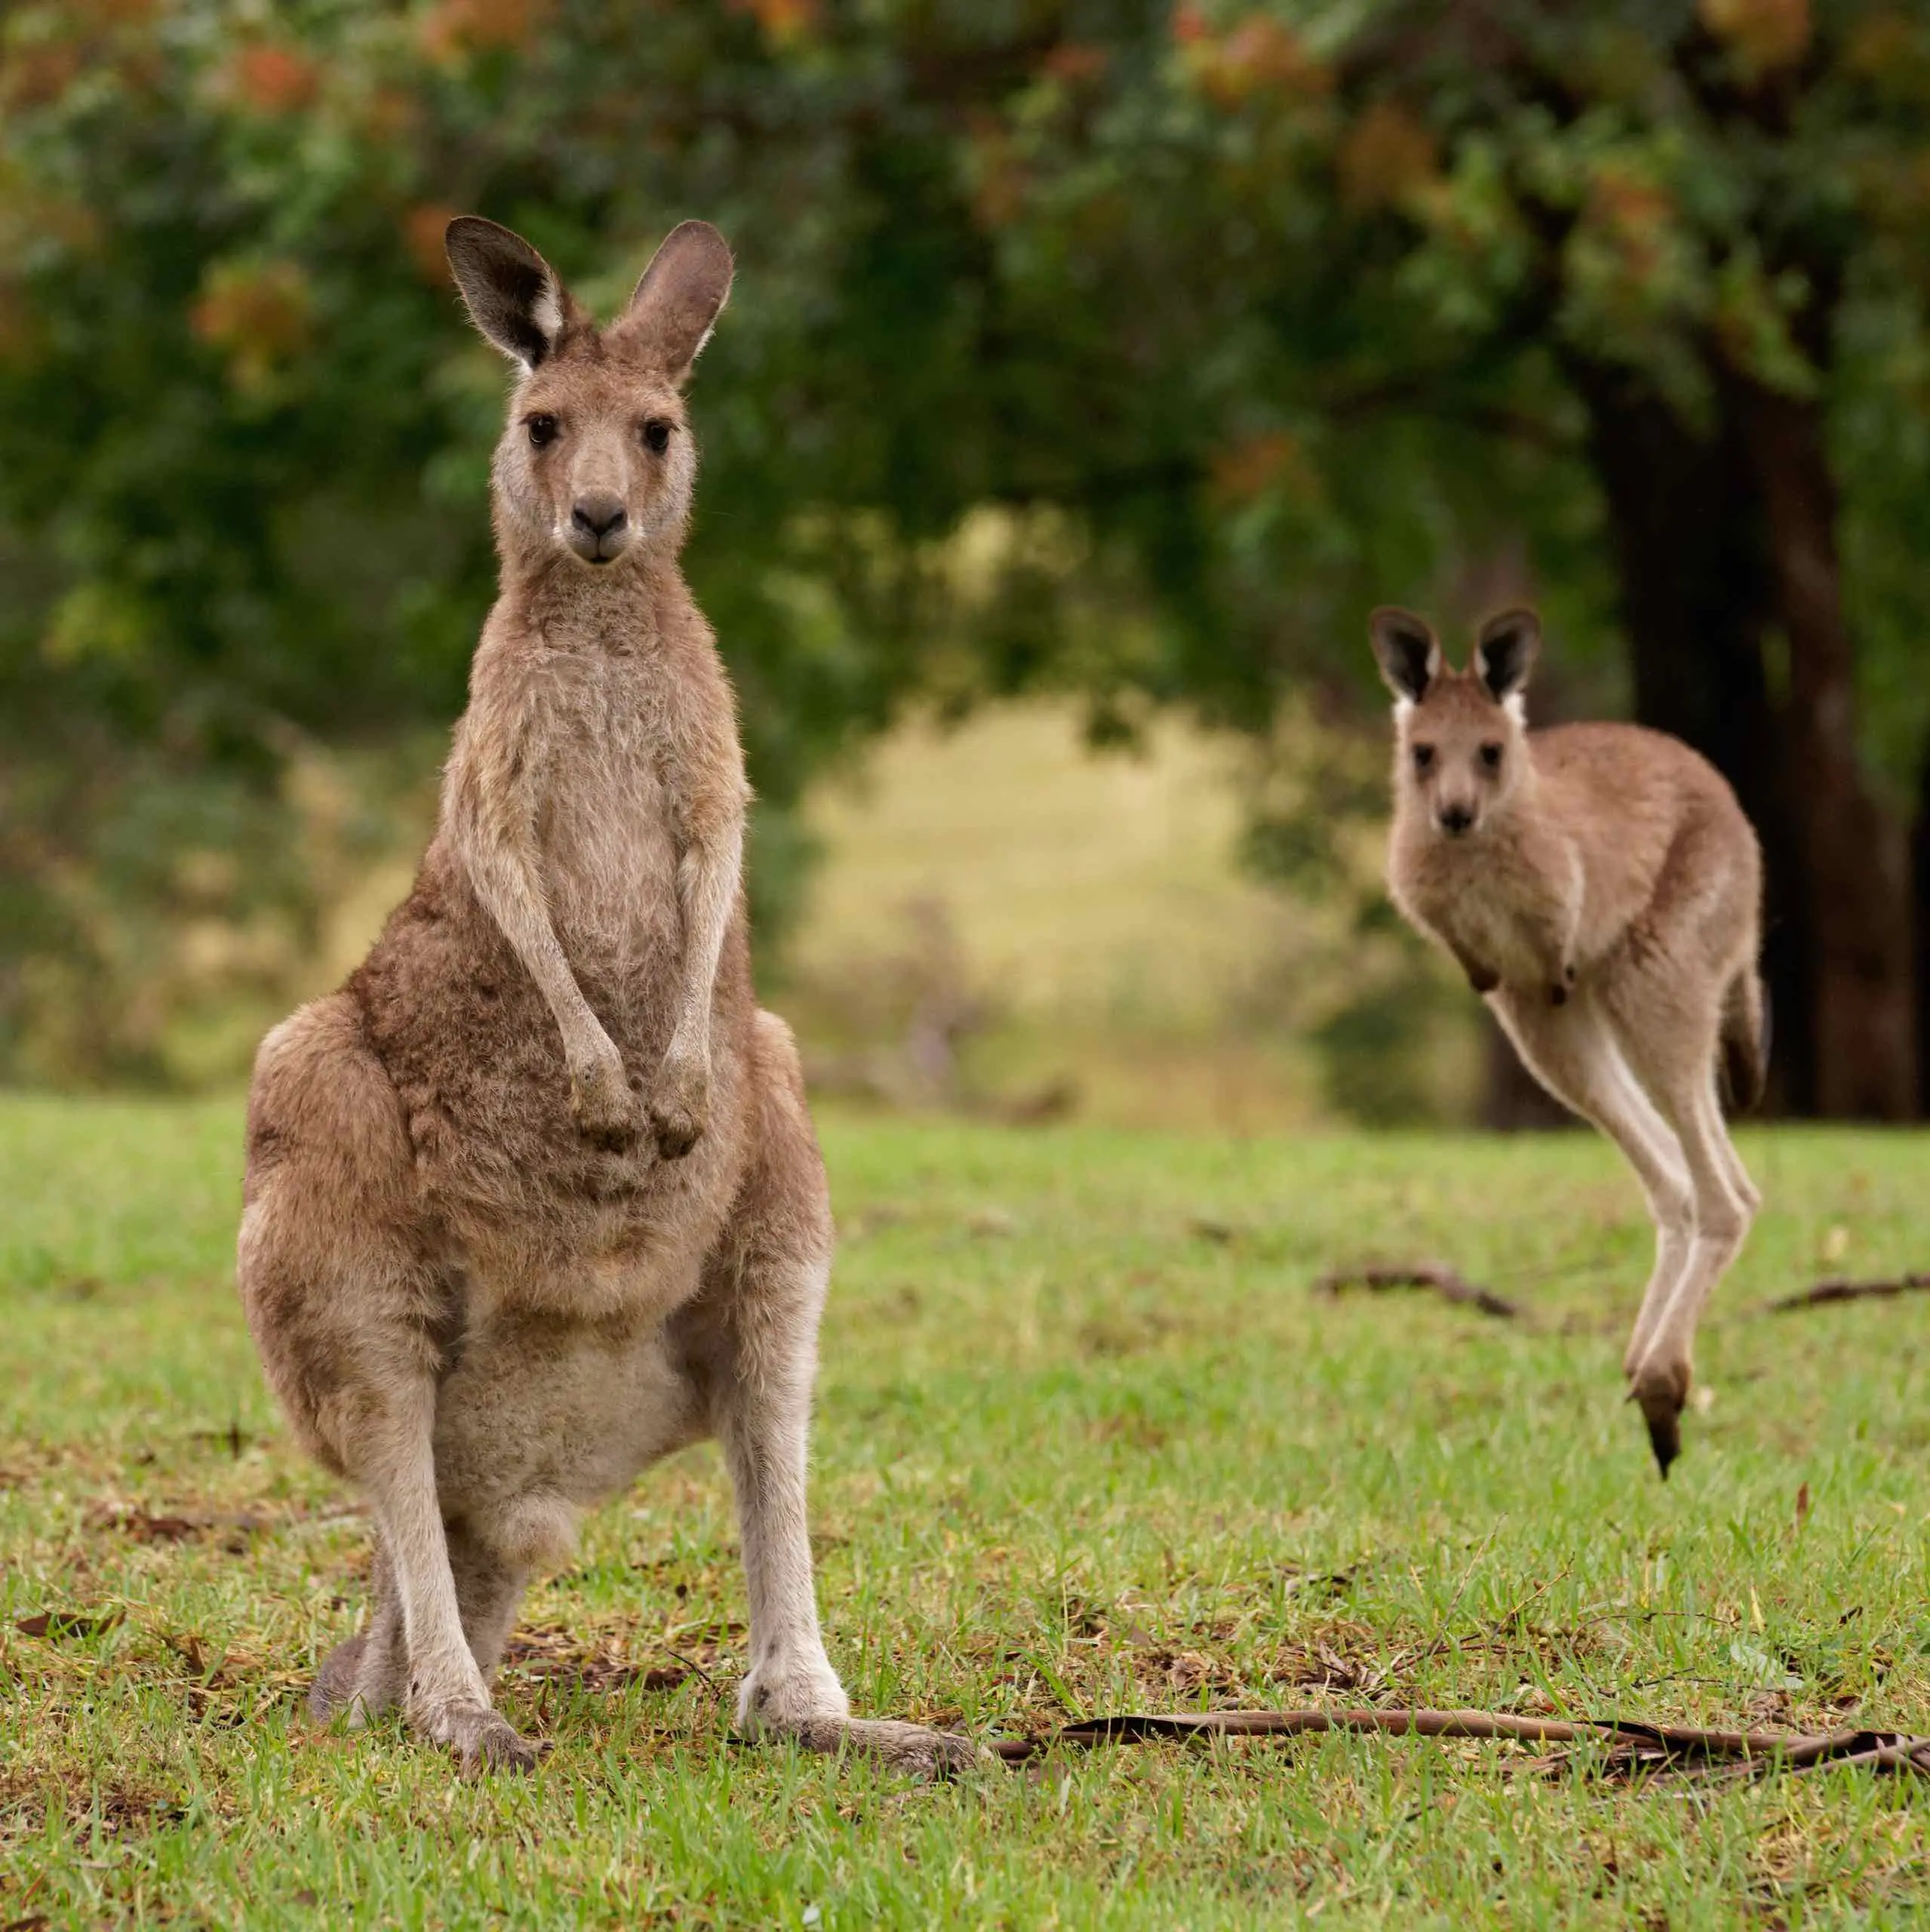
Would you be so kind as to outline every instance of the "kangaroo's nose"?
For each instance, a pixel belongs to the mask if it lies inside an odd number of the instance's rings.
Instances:
[[[1439,815],[1439,821],[1443,829],[1452,835],[1458,835],[1466,832],[1474,823],[1474,814],[1468,807],[1457,804],[1443,807]]]
[[[622,500],[612,493],[601,492],[589,494],[578,500],[573,508],[572,525],[585,535],[600,540],[622,530],[626,521],[626,513]]]

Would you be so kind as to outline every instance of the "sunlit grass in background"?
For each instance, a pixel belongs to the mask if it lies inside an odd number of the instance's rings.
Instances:
[[[1016,1104],[1053,1090],[1075,1118],[1105,1125],[1274,1132],[1345,1117],[1348,1103],[1317,1043],[1323,1023],[1388,971],[1387,937],[1359,941],[1353,925],[1363,896],[1380,900],[1381,832],[1373,820],[1326,826],[1342,869],[1310,890],[1263,878],[1242,857],[1242,838],[1261,792],[1255,744],[1162,718],[1133,746],[1095,752],[1083,742],[1076,706],[1037,702],[989,708],[951,729],[914,718],[874,747],[855,777],[822,783],[808,801],[805,822],[822,851],[800,926],[784,947],[779,995],[822,1074],[850,1072],[856,1054],[887,1088],[913,1007],[958,1017],[957,1101]],[[1405,1077],[1418,1111],[1434,1115],[1471,1112],[1478,1084],[1479,1008],[1418,948],[1406,975],[1405,1036],[1384,1050],[1418,1063]],[[1298,783],[1315,757],[1334,757],[1335,735],[1308,728],[1274,746],[1270,783]],[[1382,756],[1378,736],[1348,750],[1377,786]]]
[[[825,1339],[814,1503],[831,1647],[859,1707],[1011,1734],[1105,1709],[1333,1700],[1930,1730],[1930,1331],[1909,1301],[1752,1318],[1752,1305],[1820,1272],[1925,1265],[1924,1139],[1810,1131],[1744,1137],[1769,1205],[1707,1332],[1686,1460],[1658,1484],[1616,1368],[1648,1238],[1631,1186],[1591,1137],[1219,1139],[831,1119],[825,1132],[844,1243]],[[589,1524],[576,1567],[532,1592],[504,1703],[557,1749],[533,1780],[471,1784],[388,1725],[360,1740],[312,1731],[298,1700],[318,1654],[354,1626],[367,1536],[342,1493],[290,1449],[263,1392],[230,1287],[239,1108],[11,1101],[0,1106],[0,1924],[248,1926],[1279,1924],[1753,1926],[1919,1923],[1930,1901],[1924,1793],[1842,1773],[1744,1788],[1623,1788],[1532,1773],[1512,1748],[1357,1740],[1106,1752],[932,1790],[727,1738],[745,1604],[726,1481],[708,1447],[660,1467]],[[1317,1300],[1309,1281],[1339,1263],[1440,1255],[1533,1308],[1519,1327],[1415,1297]],[[97,1635],[23,1634],[46,1611],[101,1619]]]

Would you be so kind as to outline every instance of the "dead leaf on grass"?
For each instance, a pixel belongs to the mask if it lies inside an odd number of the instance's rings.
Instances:
[[[15,1621],[17,1631],[25,1636],[56,1639],[93,1637],[112,1629],[124,1621],[125,1613],[116,1611],[98,1616],[72,1611],[44,1611]]]
[[[677,1688],[693,1675],[703,1675],[699,1663],[681,1657],[671,1664],[644,1667],[631,1663],[621,1636],[612,1635],[594,1639],[587,1646],[560,1625],[535,1627],[512,1639],[504,1651],[503,1660],[546,1688],[549,1684],[566,1685],[602,1695],[636,1684],[649,1692]],[[704,1665],[716,1661],[715,1645],[710,1657],[702,1657],[703,1647],[698,1647],[699,1658]]]

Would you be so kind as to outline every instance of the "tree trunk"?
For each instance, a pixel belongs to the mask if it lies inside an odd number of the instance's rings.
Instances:
[[[1930,1106],[1930,744],[1924,747],[1913,833],[1913,910],[1916,954],[1916,1023],[1918,1096],[1920,1106]]]
[[[1778,620],[1787,645],[1790,678],[1784,730],[1786,795],[1793,810],[1810,918],[1816,1111],[1825,1117],[1901,1120],[1916,1117],[1918,1105],[1915,958],[1909,841],[1903,820],[1868,781],[1858,749],[1855,648],[1845,617],[1836,537],[1838,497],[1827,463],[1821,406],[1735,377],[1725,385],[1752,461],[1766,515]]]
[[[1853,648],[1843,619],[1834,533],[1836,505],[1816,406],[1732,377],[1720,385],[1719,425],[1706,438],[1625,371],[1573,358],[1568,372],[1590,415],[1591,457],[1608,501],[1632,655],[1637,719],[1694,745],[1728,777],[1763,842],[1767,877],[1765,962],[1775,1031],[1769,1103],[1777,1111],[1839,1118],[1909,1118],[1917,1100],[1915,1000],[1907,846],[1900,824],[1867,784],[1856,754]],[[1763,645],[1772,634],[1787,640],[1787,694],[1772,692]]]
[[[1729,780],[1763,843],[1766,871],[1765,973],[1776,1030],[1769,1105],[1777,1112],[1807,1115],[1816,1105],[1811,960],[1801,938],[1810,928],[1804,879],[1783,783],[1780,727],[1766,675],[1762,641],[1774,604],[1746,456],[1733,433],[1700,438],[1675,410],[1621,369],[1572,358],[1569,378],[1588,410],[1592,463],[1607,501],[1630,656],[1637,721],[1680,737],[1705,755]]]

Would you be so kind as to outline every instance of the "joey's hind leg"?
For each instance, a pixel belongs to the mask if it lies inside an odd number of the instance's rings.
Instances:
[[[1695,1234],[1694,1196],[1680,1141],[1634,1075],[1597,995],[1585,989],[1561,1010],[1551,1011],[1538,1000],[1511,995],[1496,1002],[1498,1014],[1528,1066],[1556,1097],[1606,1134],[1622,1152],[1642,1186],[1656,1230],[1655,1256],[1623,1367],[1630,1377],[1689,1261]]]
[[[476,1664],[486,1681],[492,1679],[506,1647],[529,1574],[487,1546],[459,1521],[447,1527],[451,1565],[464,1636]]]
[[[346,1712],[352,1727],[358,1727],[401,1703],[407,1691],[407,1665],[399,1601],[379,1542],[373,1564],[371,1607],[364,1627],[335,1647],[321,1664],[308,1701],[312,1716],[325,1723]]]
[[[1630,1056],[1682,1142],[1695,1198],[1695,1232],[1688,1260],[1665,1304],[1639,1339],[1640,1351],[1631,1368],[1631,1393],[1643,1410],[1658,1466],[1664,1475],[1680,1448],[1680,1417],[1692,1383],[1694,1337],[1703,1312],[1716,1286],[1740,1252],[1761,1199],[1728,1138],[1716,1091],[1714,1020],[1692,1038],[1670,1043],[1659,1027],[1641,1028],[1639,1017],[1624,1033]]]

